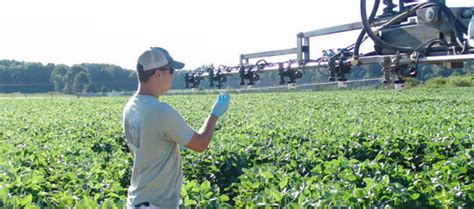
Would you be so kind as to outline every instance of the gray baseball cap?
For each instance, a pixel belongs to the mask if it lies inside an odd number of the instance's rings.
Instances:
[[[159,68],[164,66],[169,65],[174,69],[181,69],[183,68],[185,64],[184,63],[173,60],[168,51],[162,48],[158,47],[151,47],[150,49],[145,51],[138,59],[138,63],[142,65],[144,71]]]

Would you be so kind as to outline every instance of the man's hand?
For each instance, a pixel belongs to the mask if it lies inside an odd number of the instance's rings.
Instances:
[[[198,152],[202,152],[206,150],[208,146],[212,139],[212,138],[218,118],[224,114],[227,111],[230,99],[230,97],[227,93],[223,93],[218,96],[216,101],[211,111],[211,115],[209,115],[207,119],[201,128],[198,133],[194,133],[189,143],[185,145],[185,147]]]
[[[226,93],[222,93],[218,95],[218,96],[211,111],[211,114],[219,118],[220,117],[227,111],[230,99],[230,95]]]

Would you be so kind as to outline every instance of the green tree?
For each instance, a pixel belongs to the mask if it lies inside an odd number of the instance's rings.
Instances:
[[[51,74],[50,81],[51,82],[52,82],[54,87],[54,91],[61,91],[64,89],[65,85],[64,77],[67,72],[69,68],[68,66],[64,65],[59,65],[55,66]]]
[[[96,93],[97,91],[96,87],[93,85],[89,85],[87,89],[84,91],[92,93]]]
[[[104,93],[109,91],[110,90],[106,87],[108,86],[103,85],[100,90],[100,91]]]
[[[87,69],[80,65],[72,65],[66,73],[64,77],[65,86],[64,84],[63,92],[68,93],[72,93],[76,92],[74,88],[73,87],[76,75],[81,72],[83,71],[87,71]],[[79,86],[76,86],[76,88],[79,88]]]
[[[86,71],[81,71],[75,75],[72,87],[72,91],[76,93],[82,92],[86,92],[87,90],[91,85],[91,81],[89,73]]]

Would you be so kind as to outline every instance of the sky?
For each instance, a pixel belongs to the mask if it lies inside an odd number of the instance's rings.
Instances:
[[[239,55],[272,50],[296,48],[296,34],[336,25],[360,21],[359,0],[290,0],[150,0],[1,0],[0,5],[0,59],[72,65],[83,63],[96,63],[113,64],[129,69],[135,69],[138,56],[145,50],[153,46],[163,47],[168,50],[174,59],[186,63],[185,69],[193,69],[207,64],[234,66],[239,65]],[[319,58],[322,49],[339,48],[344,47],[356,41],[358,31],[340,34],[311,38],[311,58]],[[447,0],[447,6],[474,6],[473,0]],[[270,61],[285,61],[296,58],[296,55],[271,58]],[[367,1],[370,10],[373,1]]]

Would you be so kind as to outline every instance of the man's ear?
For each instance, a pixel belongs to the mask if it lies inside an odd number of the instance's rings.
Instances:
[[[162,76],[161,75],[162,71],[158,70],[155,70],[154,76],[158,76],[158,78]]]

